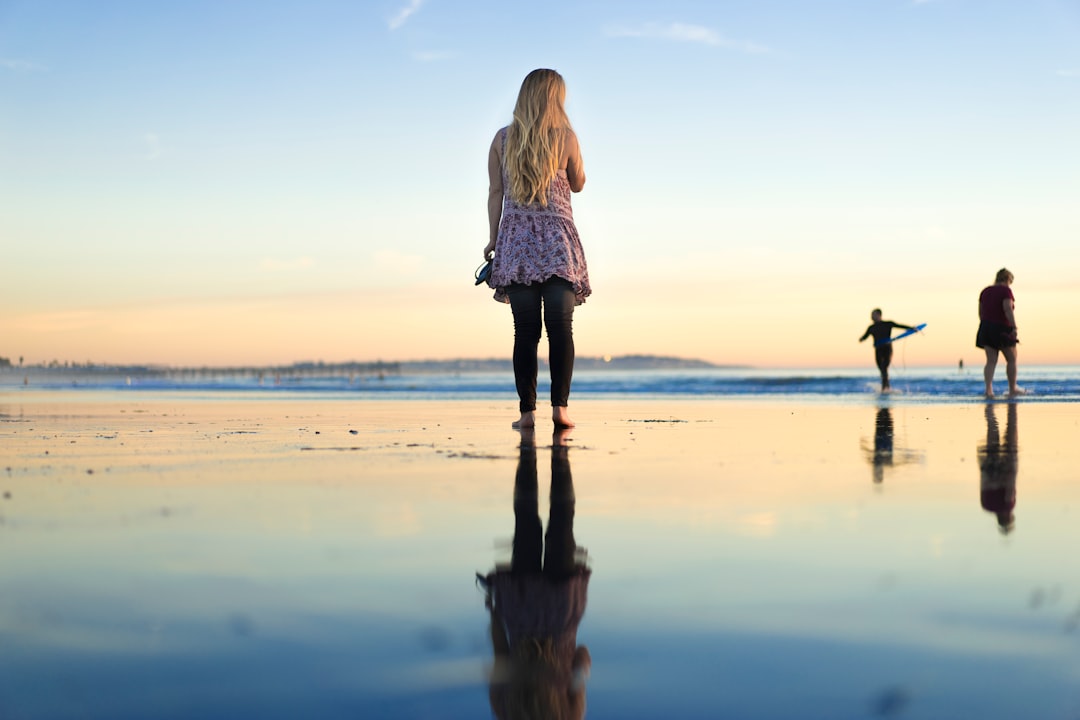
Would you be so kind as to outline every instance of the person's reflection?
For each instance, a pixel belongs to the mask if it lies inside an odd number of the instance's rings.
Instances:
[[[891,408],[887,407],[878,407],[875,417],[873,443],[870,447],[865,438],[860,442],[871,466],[874,485],[880,485],[884,481],[886,469],[901,465],[922,461],[922,452],[901,448],[895,448],[894,437],[894,423]]]
[[[986,403],[985,414],[987,429],[986,443],[977,447],[980,470],[980,500],[983,509],[996,515],[1000,532],[1006,534],[1012,531],[1015,525],[1016,483],[1018,471],[1018,439],[1017,404],[1010,402],[1007,407],[1007,417],[1004,443],[1002,443],[994,403]]]
[[[894,459],[894,426],[890,408],[886,407],[880,407],[875,418],[875,428],[873,452],[871,459],[873,470],[873,483],[881,483],[884,479],[884,470],[886,466],[892,466]]]
[[[575,500],[565,430],[556,432],[551,451],[550,511],[546,535],[542,529],[539,508],[536,447],[533,430],[523,429],[514,492],[515,527],[510,565],[500,564],[479,582],[486,590],[486,606],[490,611],[494,659],[489,688],[490,703],[496,718],[583,718],[586,704],[585,682],[592,666],[588,648],[577,645],[577,629],[585,611],[591,570],[587,567],[585,550],[576,546],[573,531]]]

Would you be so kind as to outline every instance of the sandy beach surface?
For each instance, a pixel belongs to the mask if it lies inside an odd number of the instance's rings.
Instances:
[[[1074,403],[914,403],[721,400],[590,400],[574,404],[578,428],[559,435],[543,420],[531,438],[510,430],[513,403],[349,400],[215,393],[25,392],[0,393],[0,719],[107,718],[489,718],[490,621],[474,577],[506,559],[514,527],[514,485],[521,463],[537,463],[544,523],[553,446],[565,443],[576,496],[575,536],[593,570],[577,641],[592,653],[587,699],[590,718],[1079,718],[1080,714],[1080,546],[1079,417]]]

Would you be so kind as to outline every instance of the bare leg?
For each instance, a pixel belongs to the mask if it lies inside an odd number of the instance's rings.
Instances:
[[[998,350],[990,347],[985,347],[986,361],[984,368],[985,396],[989,398],[994,397],[992,382],[998,358]]]
[[[1017,348],[1015,347],[1006,348],[1001,351],[1006,360],[1007,366],[1006,370],[1010,396],[1015,396],[1024,394],[1024,390],[1017,385]]]
[[[556,428],[571,428],[575,426],[574,422],[570,419],[567,406],[553,406],[553,421]]]

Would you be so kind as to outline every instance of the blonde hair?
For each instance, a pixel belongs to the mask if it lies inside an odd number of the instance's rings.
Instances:
[[[548,189],[559,169],[559,164],[567,134],[571,127],[564,108],[565,84],[560,73],[549,69],[537,69],[527,75],[522,84],[507,134],[504,161],[509,180],[510,197],[516,202],[524,205],[538,202],[545,207],[548,202]]]
[[[506,675],[497,679],[498,684],[489,695],[494,715],[501,720],[581,720],[585,713],[584,696],[576,701],[571,697],[569,683],[571,658],[562,657],[551,638],[523,637],[512,646]]]

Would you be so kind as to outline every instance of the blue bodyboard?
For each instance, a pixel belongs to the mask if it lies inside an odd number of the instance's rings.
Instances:
[[[922,331],[927,325],[927,323],[922,323],[891,338],[880,342],[874,345],[883,345],[888,344]]]

